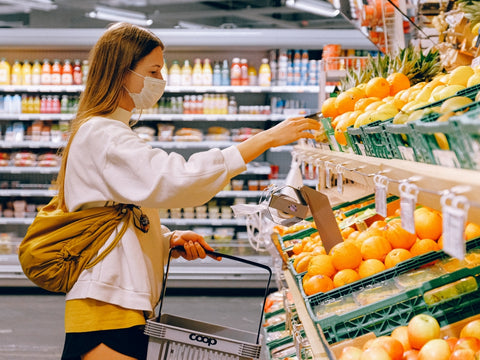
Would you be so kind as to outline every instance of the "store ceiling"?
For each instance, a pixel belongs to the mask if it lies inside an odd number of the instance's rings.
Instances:
[[[151,28],[173,29],[178,28],[225,28],[229,29],[246,28],[279,29],[354,29],[353,25],[341,14],[331,18],[293,9],[285,6],[285,0],[227,0],[213,1],[191,0],[0,0],[0,28],[103,28],[112,21],[88,18],[86,14],[91,13],[98,6],[138,12],[145,16],[152,21]],[[312,0],[325,4],[328,0]]]

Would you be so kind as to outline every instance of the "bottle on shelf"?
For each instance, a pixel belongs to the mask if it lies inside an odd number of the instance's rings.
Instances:
[[[240,62],[240,58],[233,58],[231,67],[230,76],[230,84],[233,86],[240,86],[241,84],[241,77],[242,75]]]
[[[81,62],[79,59],[75,59],[77,60],[74,60],[73,70],[72,68],[73,84],[76,85],[80,85],[83,83],[82,80],[82,71]]]
[[[64,85],[73,85],[73,68],[69,59],[65,59],[62,70],[61,80],[61,84]]]
[[[249,85],[248,68],[248,63],[247,59],[243,58],[242,58],[240,62],[241,73],[240,84],[242,86],[247,86]]]
[[[256,86],[258,82],[257,76],[257,72],[255,68],[251,65],[249,66],[248,67],[248,84],[251,86]]]
[[[86,82],[88,75],[89,69],[89,65],[88,60],[83,60],[82,63],[82,84],[86,84]]]
[[[62,67],[59,60],[57,59],[55,59],[52,65],[51,70],[51,84],[54,85],[60,85],[62,82]]]
[[[192,76],[191,85],[195,86],[199,86],[203,85],[203,71],[200,58],[196,58],[194,61],[194,64],[192,72]],[[186,85],[188,84],[184,84],[182,85]]]
[[[32,79],[31,81],[32,85],[41,85],[42,79],[42,65],[41,65],[39,60],[35,59],[32,66]]]
[[[228,114],[237,114],[238,110],[237,105],[237,103],[234,95],[230,96],[228,106]]]
[[[229,64],[227,59],[224,59],[222,64],[221,71],[221,85],[223,86],[227,86],[231,85],[231,78]]]
[[[181,84],[181,68],[178,61],[177,60],[173,60],[172,64],[169,70],[168,79],[168,84],[172,86],[180,86]]]
[[[202,76],[202,85],[207,86],[212,86],[213,82],[213,70],[211,66],[210,59],[206,58],[204,61]]]
[[[22,85],[32,85],[32,66],[28,60],[24,60],[22,67]]]
[[[219,63],[220,62],[215,61],[214,63],[212,79],[212,85],[215,86],[221,86],[222,84],[222,74],[221,67]]]
[[[288,58],[287,53],[285,50],[281,50],[280,53],[278,63],[278,64],[277,85],[282,86],[288,85],[287,84],[287,80],[288,62]]]
[[[181,85],[184,86],[191,86],[192,84],[192,68],[190,64],[189,60],[185,60],[181,70]]]
[[[262,62],[262,63],[259,69],[258,80],[258,85],[261,86],[271,86],[271,82],[272,76],[271,70],[268,59],[263,57]]]
[[[0,85],[10,85],[11,75],[11,67],[10,65],[4,57],[0,61]]]
[[[52,67],[48,59],[44,59],[42,66],[41,75],[41,85],[51,85],[52,83]]]
[[[19,60],[15,60],[12,66],[11,71],[11,82],[10,80],[11,85],[22,85],[22,65]]]

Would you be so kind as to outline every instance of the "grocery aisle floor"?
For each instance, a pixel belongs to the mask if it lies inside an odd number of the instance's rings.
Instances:
[[[60,359],[64,336],[63,324],[64,296],[47,294],[29,289],[0,289],[0,360],[56,360]],[[233,292],[233,296],[221,296],[205,294],[205,289],[197,294],[187,296],[183,293],[173,292],[167,295],[163,312],[185,317],[191,317],[199,320],[243,330],[256,332],[260,318],[261,305],[263,300],[261,291],[244,294],[237,290]]]

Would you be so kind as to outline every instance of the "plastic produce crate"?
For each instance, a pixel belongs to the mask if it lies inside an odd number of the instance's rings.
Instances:
[[[386,124],[385,129],[385,135],[391,145],[391,147],[393,158],[419,162],[424,162],[420,150],[414,147],[414,141],[411,137],[415,136],[413,127],[411,123],[404,124]]]
[[[480,290],[477,286],[480,281],[480,266],[472,268],[464,268],[424,283],[416,288],[408,290],[394,296],[369,305],[363,306],[357,310],[352,311],[343,315],[334,315],[314,321],[318,330],[323,332],[328,343],[333,344],[343,340],[350,339],[372,332],[379,336],[390,334],[396,327],[407,325],[410,319],[414,316],[421,313],[427,313],[435,317],[442,327],[477,314],[480,307]],[[429,305],[425,300],[425,295],[430,291],[469,277],[474,277],[477,285],[472,291],[459,296]]]
[[[450,118],[451,121],[455,123],[460,132],[459,137],[464,142],[460,144],[460,149],[456,149],[457,144],[452,144],[452,148],[457,151],[465,150],[465,154],[469,159],[471,169],[480,170],[480,109],[477,108],[464,114]]]
[[[353,150],[357,155],[361,155],[365,156],[370,154],[370,144],[366,138],[361,128],[356,128],[352,126],[347,128],[346,137],[348,138]]]
[[[386,125],[392,123],[393,118],[391,119],[379,122],[375,122],[361,127],[363,131],[364,135],[369,141],[371,145],[372,149],[371,151],[373,156],[380,158],[389,159],[394,158],[392,147],[393,147],[389,139],[386,134]]]

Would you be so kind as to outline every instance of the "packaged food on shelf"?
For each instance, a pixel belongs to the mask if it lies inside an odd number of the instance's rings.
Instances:
[[[182,127],[184,128],[176,129],[174,137],[174,141],[202,141],[203,139],[203,135],[202,131],[198,129],[190,128]]]
[[[160,123],[158,124],[157,125],[157,137],[158,141],[171,141],[173,140],[174,126],[169,124],[164,124]]]
[[[230,132],[227,128],[219,126],[212,126],[208,128],[207,133],[205,137],[206,140],[215,141],[221,141],[230,140]]]

